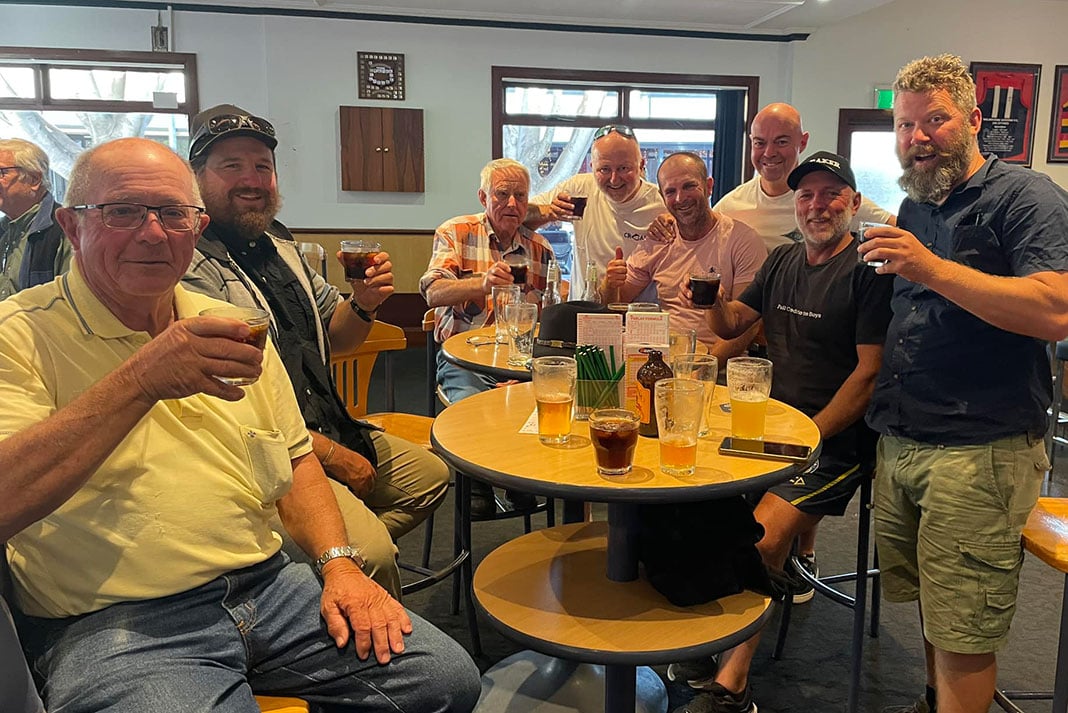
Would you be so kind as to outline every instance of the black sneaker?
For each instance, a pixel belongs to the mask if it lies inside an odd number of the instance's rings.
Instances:
[[[532,512],[538,506],[538,502],[535,496],[531,494],[515,490],[507,489],[505,492],[505,498],[516,512]]]
[[[758,709],[751,696],[751,686],[747,685],[744,691],[739,694],[732,693],[719,684],[713,682],[707,692],[701,693],[696,696],[689,702],[675,709],[674,713],[757,713]]]
[[[497,509],[496,503],[492,487],[488,484],[477,480],[472,480],[470,483],[471,494],[470,499],[470,514],[473,519],[483,519],[492,517],[496,513]]]
[[[803,604],[813,599],[814,595],[814,589],[808,582],[795,574],[795,579],[797,583],[794,590],[792,600],[792,604]],[[815,578],[819,578],[819,571],[815,553],[798,555],[798,560],[802,568],[809,574]],[[791,572],[795,572],[792,567],[792,559],[791,562]]]
[[[694,660],[669,664],[667,671],[667,678],[671,681],[677,681],[685,684],[692,688],[700,690],[707,690],[713,682],[718,669],[718,661],[715,655]]]

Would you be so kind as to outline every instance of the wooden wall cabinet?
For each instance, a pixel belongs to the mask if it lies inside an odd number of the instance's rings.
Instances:
[[[348,191],[419,192],[425,191],[424,174],[423,115],[422,109],[406,109],[340,106],[340,121],[342,189]]]

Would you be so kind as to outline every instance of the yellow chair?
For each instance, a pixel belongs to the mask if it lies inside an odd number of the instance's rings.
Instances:
[[[262,713],[309,713],[309,704],[301,699],[285,697],[256,696],[256,701]]]

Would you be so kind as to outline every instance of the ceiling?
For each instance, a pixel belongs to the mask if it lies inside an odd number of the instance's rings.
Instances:
[[[357,0],[183,0],[180,4],[187,6],[197,4],[311,14],[322,13],[397,16],[454,21],[464,24],[501,23],[555,24],[609,29],[704,33],[726,32],[732,33],[784,35],[809,32],[887,3],[894,0],[542,0],[519,2],[515,0],[384,0],[377,4],[362,4]]]

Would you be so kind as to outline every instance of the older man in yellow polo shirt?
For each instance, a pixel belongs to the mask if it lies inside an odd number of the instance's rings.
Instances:
[[[342,710],[468,711],[480,692],[477,670],[458,644],[404,608],[362,572],[321,466],[315,456],[284,368],[269,343],[264,351],[243,342],[250,328],[236,320],[198,316],[203,309],[223,304],[177,287],[207,220],[190,168],[168,148],[143,139],[123,139],[83,153],[72,171],[67,206],[56,213],[75,250],[70,273],[0,303],[0,478],[0,539],[7,539],[22,637],[32,664],[45,678],[46,706],[67,711],[127,710],[152,713],[179,710],[258,711],[251,692],[300,696]],[[316,561],[323,582],[279,552],[281,537],[268,524],[276,510],[289,533]],[[249,387],[230,386],[215,377],[260,377]]]

